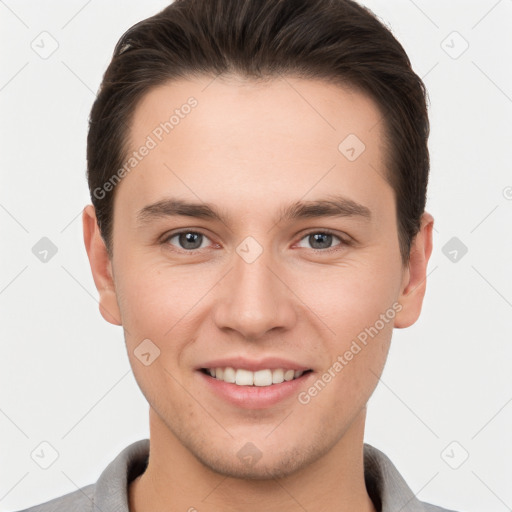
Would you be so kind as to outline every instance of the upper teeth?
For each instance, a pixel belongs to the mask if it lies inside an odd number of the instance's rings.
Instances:
[[[235,369],[231,367],[219,367],[206,369],[211,376],[229,383],[233,383],[242,386],[269,386],[273,384],[278,384],[284,381],[289,381],[299,377],[303,374],[303,371],[290,369],[289,370],[279,369],[265,369],[254,372],[246,369]]]

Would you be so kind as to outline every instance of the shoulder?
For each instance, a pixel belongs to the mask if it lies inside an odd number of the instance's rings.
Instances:
[[[423,507],[425,512],[457,512],[450,509],[447,509],[437,506],[427,503],[422,502]]]
[[[91,484],[77,490],[62,496],[26,509],[18,511],[16,512],[88,512],[93,510],[93,500],[95,488],[95,484]]]
[[[145,471],[149,455],[149,439],[143,439],[133,443],[122,450],[116,457],[103,471],[96,482],[59,497],[16,512],[129,512],[128,505],[128,487],[130,482]]]
[[[371,445],[364,443],[364,457],[365,479],[368,491],[372,499],[380,508],[381,512],[395,512],[399,510],[410,512],[457,512],[452,510],[420,501],[409,487],[404,479],[392,462],[385,454]]]

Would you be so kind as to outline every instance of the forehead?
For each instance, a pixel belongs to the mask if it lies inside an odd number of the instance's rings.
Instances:
[[[283,76],[262,82],[223,77],[205,77],[170,82],[152,89],[139,102],[132,118],[129,140],[131,151],[140,153],[143,146],[150,147],[120,183],[118,193],[131,195],[130,203],[134,209],[162,198],[167,192],[209,202],[229,202],[234,205],[260,204],[270,208],[270,196],[280,199],[311,199],[326,192],[349,193],[355,200],[379,203],[379,189],[387,188],[382,132],[383,126],[381,112],[373,100],[357,91],[327,82]]]
[[[169,121],[175,139],[185,130],[178,126],[193,123],[198,143],[205,134],[208,142],[222,142],[227,134],[234,138],[247,139],[251,136],[256,137],[261,141],[270,142],[278,131],[284,136],[293,135],[296,141],[299,134],[304,135],[299,142],[310,140],[313,145],[323,139],[326,146],[337,149],[337,141],[344,135],[351,133],[358,134],[361,139],[370,142],[379,137],[382,117],[379,107],[370,97],[354,89],[320,80],[305,79],[286,76],[257,81],[232,77],[221,76],[217,77],[199,77],[192,80],[176,80],[150,89],[139,102],[135,110],[130,131],[131,140],[135,143],[156,130],[161,125]],[[237,131],[242,127],[251,129],[250,133]],[[182,122],[188,117],[193,119],[187,123]],[[196,105],[192,108],[186,106],[192,102]],[[164,136],[171,133],[164,130]]]

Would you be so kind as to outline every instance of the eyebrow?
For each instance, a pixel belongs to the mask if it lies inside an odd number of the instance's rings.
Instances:
[[[331,195],[326,198],[309,201],[298,201],[285,206],[279,210],[276,222],[325,217],[355,217],[369,222],[372,218],[372,211],[367,207],[341,195]],[[178,216],[184,216],[207,220],[215,220],[224,223],[229,223],[231,216],[209,203],[197,203],[175,198],[165,198],[142,208],[136,215],[138,224],[145,225],[157,219]]]

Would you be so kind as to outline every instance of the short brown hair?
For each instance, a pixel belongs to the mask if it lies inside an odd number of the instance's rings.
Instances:
[[[351,0],[177,0],[157,14],[136,24],[123,34],[116,46],[90,114],[87,148],[87,179],[101,234],[111,257],[113,253],[112,238],[114,188],[106,194],[102,188],[123,165],[128,150],[130,125],[136,105],[151,88],[176,79],[207,75],[232,74],[255,80],[269,78],[287,74],[305,78],[317,78],[349,86],[366,94],[375,101],[381,110],[387,151],[386,165],[388,181],[395,193],[399,244],[403,264],[408,265],[412,240],[419,230],[421,217],[425,207],[429,169],[427,95],[423,82],[413,71],[406,52],[387,27],[368,9]]]

